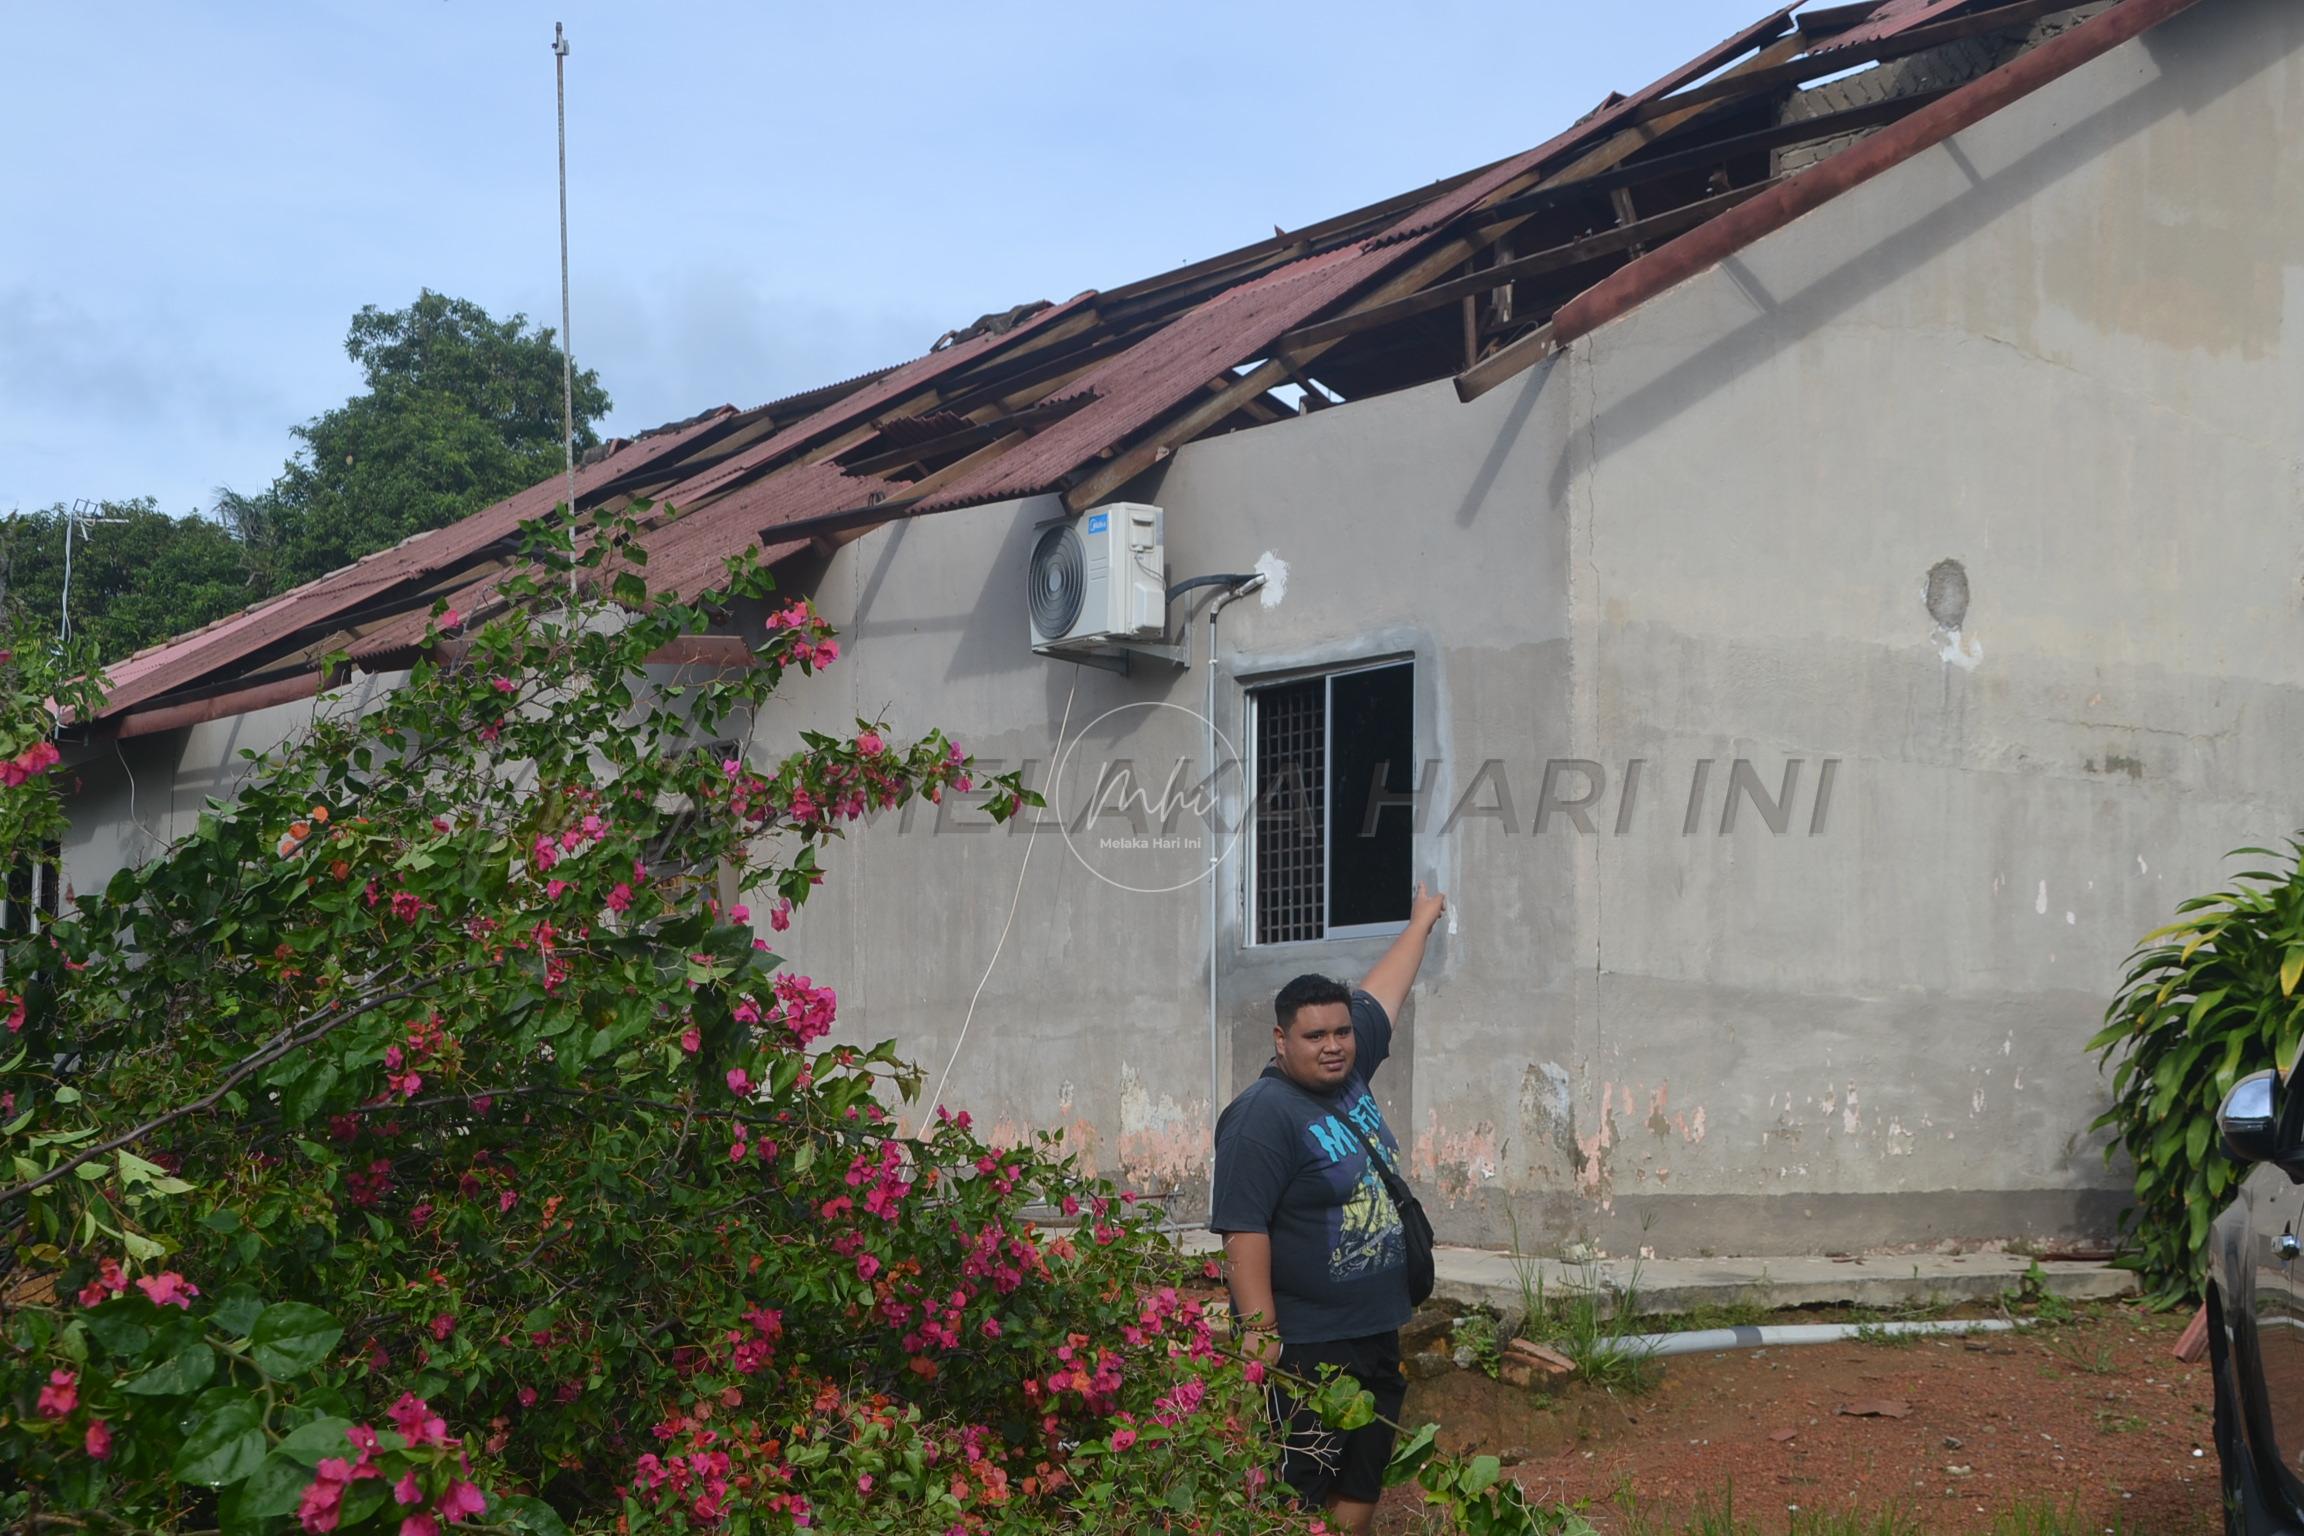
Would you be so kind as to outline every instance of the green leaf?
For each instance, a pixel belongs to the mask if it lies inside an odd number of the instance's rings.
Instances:
[[[213,1350],[204,1342],[194,1338],[160,1362],[122,1384],[120,1390],[134,1395],[167,1396],[189,1394],[204,1386],[214,1373],[215,1357]]]
[[[344,1333],[340,1325],[324,1311],[301,1302],[280,1302],[266,1308],[251,1332],[251,1355],[259,1367],[274,1378],[291,1378],[320,1364],[335,1347]]]
[[[1493,1455],[1482,1455],[1473,1459],[1459,1476],[1458,1485],[1465,1494],[1476,1496],[1495,1483],[1501,1475],[1501,1460]]]
[[[181,1445],[172,1466],[176,1476],[186,1482],[211,1488],[238,1481],[254,1471],[265,1457],[261,1407],[253,1398],[242,1392],[225,1398],[210,1407]]]
[[[331,1416],[313,1420],[286,1435],[274,1450],[276,1456],[287,1457],[300,1466],[309,1467],[326,1457],[345,1454],[350,1447],[344,1432],[353,1425],[350,1419]]]
[[[2186,1132],[2185,1147],[2187,1161],[2195,1166],[2199,1164],[2207,1150],[2210,1138],[2211,1122],[2205,1115],[2197,1114],[2192,1119]]]
[[[2283,997],[2293,996],[2300,978],[2304,978],[2304,945],[2287,949],[2279,971],[2280,989]]]
[[[370,1519],[384,1507],[388,1494],[388,1479],[358,1480],[349,1485],[340,1506],[339,1525],[345,1528],[353,1528]]]
[[[229,1287],[219,1295],[210,1319],[216,1328],[230,1337],[239,1338],[250,1334],[265,1305],[254,1287],[244,1281]]]
[[[494,1500],[488,1512],[489,1518],[506,1523],[533,1536],[568,1536],[567,1527],[557,1511],[540,1499],[527,1496],[510,1496]]]
[[[302,1076],[283,1092],[280,1100],[283,1117],[289,1125],[300,1124],[308,1120],[340,1080],[340,1070],[334,1062],[322,1062]]]
[[[152,1330],[135,1320],[131,1308],[101,1305],[86,1314],[86,1332],[114,1358],[125,1363],[140,1358],[151,1342]]]

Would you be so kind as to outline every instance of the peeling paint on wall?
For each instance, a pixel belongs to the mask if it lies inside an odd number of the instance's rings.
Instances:
[[[1424,1128],[1416,1138],[1411,1160],[1412,1172],[1421,1183],[1453,1203],[1500,1176],[1503,1148],[1493,1123],[1480,1121],[1470,1131],[1453,1133],[1445,1130],[1437,1110],[1428,1115]]]
[[[1118,1153],[1121,1170],[1127,1179],[1140,1186],[1173,1189],[1208,1176],[1213,1156],[1206,1103],[1181,1103],[1168,1095],[1152,1096],[1131,1066],[1121,1065]]]

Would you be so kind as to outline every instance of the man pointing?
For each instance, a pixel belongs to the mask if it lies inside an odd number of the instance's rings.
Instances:
[[[1445,897],[1419,884],[1407,928],[1356,989],[1317,974],[1297,977],[1275,997],[1274,1060],[1228,1106],[1217,1123],[1210,1228],[1224,1235],[1234,1313],[1247,1326],[1247,1350],[1287,1375],[1316,1382],[1321,1364],[1334,1364],[1373,1394],[1378,1422],[1343,1434],[1325,1430],[1311,1409],[1278,1391],[1274,1408],[1288,1435],[1281,1474],[1303,1499],[1328,1511],[1332,1528],[1359,1536],[1369,1531],[1404,1394],[1397,1332],[1411,1315],[1402,1224],[1372,1157],[1398,1171],[1397,1143],[1366,1084],[1391,1051],[1392,1023],[1417,976],[1431,931],[1445,909]]]

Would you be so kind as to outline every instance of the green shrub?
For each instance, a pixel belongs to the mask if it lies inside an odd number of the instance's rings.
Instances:
[[[2287,855],[2258,847],[2235,852],[2288,862],[2286,869],[2243,871],[2229,889],[2181,903],[2179,920],[2145,936],[2129,959],[2125,979],[2089,1049],[2112,1071],[2112,1104],[2093,1124],[2115,1131],[2106,1159],[2125,1153],[2133,1165],[2135,1202],[2122,1219],[2144,1290],[2154,1306],[2174,1306],[2196,1295],[2209,1225],[2247,1172],[2220,1151],[2215,1116],[2236,1078],[2258,1069],[2292,1063],[2304,1034],[2304,999],[2296,993],[2304,970],[2304,844],[2291,840]]]

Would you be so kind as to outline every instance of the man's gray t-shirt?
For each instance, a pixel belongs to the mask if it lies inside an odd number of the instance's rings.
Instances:
[[[1314,1343],[1380,1334],[1400,1327],[1410,1318],[1402,1231],[1398,1212],[1370,1160],[1363,1131],[1383,1148],[1387,1162],[1398,1171],[1397,1145],[1366,1082],[1388,1056],[1393,1027],[1383,1007],[1367,992],[1355,989],[1350,1006],[1356,1041],[1355,1069],[1335,1093],[1322,1096],[1295,1084],[1273,1063],[1226,1108],[1217,1124],[1210,1228],[1218,1233],[1263,1232],[1270,1236],[1277,1330],[1285,1343]]]

